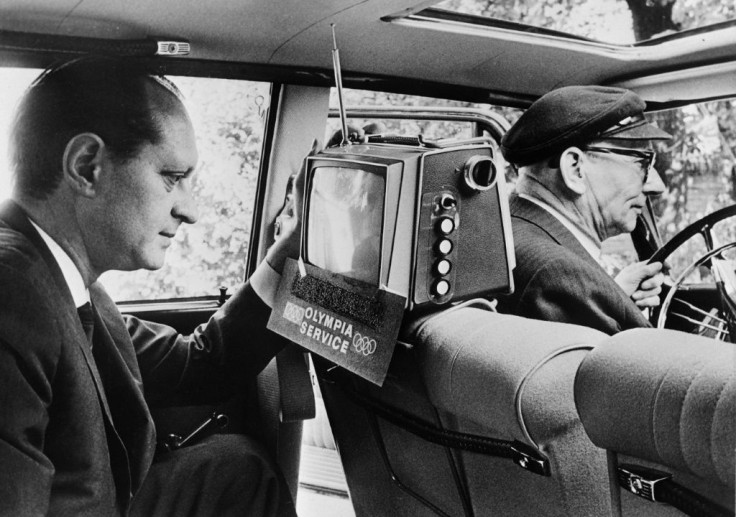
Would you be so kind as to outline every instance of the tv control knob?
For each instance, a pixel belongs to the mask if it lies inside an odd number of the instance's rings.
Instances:
[[[439,254],[444,255],[448,255],[452,251],[454,246],[452,240],[445,238],[441,238],[436,244],[436,250]]]
[[[452,233],[455,229],[455,222],[453,218],[447,217],[443,217],[439,219],[437,224],[439,232],[444,235],[448,235]]]
[[[445,210],[450,210],[454,209],[457,205],[457,199],[451,193],[445,193],[440,196],[439,201],[439,205],[440,209]]]
[[[446,276],[450,272],[452,268],[452,264],[449,260],[445,259],[441,259],[436,262],[434,268],[436,273],[442,276]]]
[[[450,290],[450,282],[444,279],[440,279],[435,282],[432,287],[432,292],[437,296],[443,296],[447,294]]]

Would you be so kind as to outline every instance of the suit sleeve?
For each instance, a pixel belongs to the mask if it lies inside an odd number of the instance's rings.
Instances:
[[[563,259],[554,259],[548,261],[532,275],[519,300],[519,308],[523,314],[532,318],[576,324],[594,328],[611,335],[627,328],[651,326],[639,310],[603,271],[599,271],[586,263]]]
[[[51,404],[53,378],[58,357],[58,344],[50,337],[58,334],[52,327],[40,322],[53,322],[53,316],[46,313],[38,296],[34,296],[32,287],[8,279],[7,275],[0,274],[0,293],[15,293],[0,300],[0,515],[43,515],[48,511],[54,468],[50,460],[44,453],[44,439],[49,420],[49,408]]]
[[[200,325],[191,335],[184,336],[167,326],[128,317],[126,323],[135,347],[148,400],[153,405],[208,402],[222,398],[242,388],[253,379],[286,344],[287,340],[265,329],[271,310],[257,295],[250,284],[246,282],[204,325]]]

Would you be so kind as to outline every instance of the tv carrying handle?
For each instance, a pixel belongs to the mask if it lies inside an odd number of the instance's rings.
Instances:
[[[469,138],[461,140],[449,139],[431,140],[427,140],[420,134],[416,136],[407,136],[391,134],[368,134],[363,137],[362,143],[382,143],[400,145],[405,145],[436,149],[455,147],[462,145],[487,145],[492,143],[492,140],[485,136]]]

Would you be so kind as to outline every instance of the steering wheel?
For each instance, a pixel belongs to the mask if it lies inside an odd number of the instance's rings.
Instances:
[[[649,262],[663,262],[684,243],[697,234],[702,235],[706,245],[706,252],[690,264],[675,280],[660,307],[657,324],[657,328],[664,328],[668,317],[678,317],[696,325],[702,334],[736,343],[736,272],[734,272],[734,264],[724,257],[723,252],[736,247],[736,241],[714,248],[712,229],[715,224],[725,219],[736,216],[736,204],[714,212],[691,224],[680,232],[651,256]],[[674,296],[682,286],[684,280],[697,268],[704,266],[709,268],[713,276],[719,298],[717,307],[714,311],[708,312]],[[673,300],[704,317],[700,321],[672,310]]]

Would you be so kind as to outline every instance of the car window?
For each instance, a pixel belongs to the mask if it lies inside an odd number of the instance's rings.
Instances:
[[[20,98],[27,87],[41,71],[34,69],[0,68],[0,82],[3,88],[3,102],[0,102],[0,201],[4,200],[10,196],[12,187],[9,161],[8,157],[9,129],[15,109]]]
[[[520,109],[481,103],[475,103],[445,99],[356,89],[344,89],[344,103],[347,108],[356,107],[367,109],[372,107],[385,108],[427,108],[439,110],[472,109],[493,114],[505,120],[505,126],[509,127],[523,113]],[[414,137],[420,135],[428,140],[457,139],[468,139],[478,136],[476,123],[470,120],[445,120],[439,112],[436,118],[428,118],[416,119],[407,114],[402,119],[395,116],[350,117],[348,123],[357,128],[367,128],[370,133],[380,132],[388,134]],[[513,184],[515,173],[502,158],[497,143],[487,131],[481,131],[482,135],[490,138],[494,145],[496,158],[500,167],[506,171],[506,180]],[[331,137],[340,129],[341,123],[338,115],[328,119],[325,135],[325,142],[329,142]],[[330,107],[335,115],[340,106],[336,88],[331,88]]]
[[[265,110],[269,103],[270,84],[237,80],[185,77],[171,77],[182,93],[196,131],[200,162],[194,178],[194,189],[199,215],[198,221],[192,225],[182,225],[167,254],[165,267],[157,271],[107,272],[99,279],[116,301],[167,299],[216,295],[220,286],[232,287],[242,282],[245,275],[257,180],[264,132]],[[0,150],[5,163],[0,174],[0,198],[9,197],[11,188],[11,177],[7,156],[7,134],[14,107],[26,87],[39,74],[37,70],[8,69],[0,69],[0,84],[4,84],[4,97],[11,100],[0,105],[2,146]]]
[[[344,93],[344,102],[347,107],[355,106],[366,107],[422,107],[451,109],[456,108],[471,108],[498,113],[512,123],[519,117],[523,110],[485,103],[478,103],[446,99],[367,90],[345,88]],[[424,134],[429,138],[461,138],[473,136],[468,129],[472,126],[466,122],[447,123],[439,117],[435,120],[411,121],[383,120],[387,125],[387,130],[391,132],[406,135]],[[336,89],[331,88],[330,107],[336,109],[340,106]],[[333,118],[334,128],[339,128],[339,121]],[[374,117],[368,122],[376,122]]]
[[[658,218],[660,231],[665,242],[694,222],[719,209],[736,204],[736,121],[733,117],[736,100],[721,100],[689,106],[656,114],[656,119],[662,128],[675,136],[671,142],[661,144],[658,159],[658,170],[663,171],[667,190],[654,204]],[[689,241],[668,260],[674,275],[678,275],[706,251],[707,247],[703,235],[697,235]],[[736,218],[731,218],[714,225],[710,231],[714,248],[736,240]],[[687,283],[712,282],[709,268],[696,268]]]
[[[665,192],[660,196],[652,200],[659,231],[664,243],[691,224],[708,214],[736,203],[736,122],[730,114],[736,105],[735,100],[721,100],[648,114],[649,119],[674,136],[671,140],[659,143],[655,148],[658,152],[655,167],[665,183]],[[604,258],[610,273],[616,273],[624,266],[637,258],[629,235],[621,235],[604,242]],[[707,248],[703,236],[698,234],[678,249],[668,260],[671,277],[676,278],[698,258],[704,254]],[[712,228],[713,246],[717,247],[736,240],[736,219],[726,219]],[[694,268],[685,283],[712,282],[710,268]]]
[[[721,100],[648,114],[648,118],[673,135],[673,139],[658,145],[656,166],[667,188],[659,198],[653,199],[653,206],[662,238],[666,242],[687,226],[707,214],[736,202],[736,123],[730,115],[736,101]],[[417,106],[456,108],[475,108],[500,114],[512,125],[523,110],[499,106],[361,90],[345,89],[344,100],[347,107],[392,106],[396,107]],[[357,128],[372,125],[387,133],[409,136],[421,134],[429,139],[456,138],[469,138],[475,136],[473,124],[469,122],[438,120],[399,120],[373,117],[369,118],[350,118],[349,123]],[[624,234],[603,242],[603,263],[610,274],[615,274],[638,258],[629,234]],[[673,275],[678,274],[704,252],[705,246],[702,236],[696,236],[668,260]],[[712,230],[716,246],[736,240],[736,223],[727,219]],[[340,128],[339,118],[329,118],[325,136],[325,142]],[[516,175],[497,152],[497,158],[505,169],[507,182],[513,186]],[[708,268],[696,268],[692,280],[711,281]],[[339,105],[337,95],[333,88],[330,104],[334,111]]]

